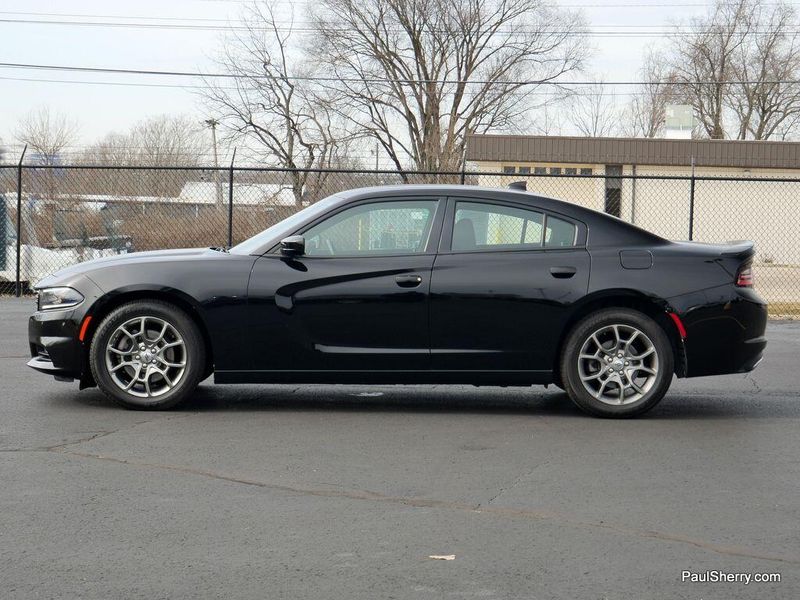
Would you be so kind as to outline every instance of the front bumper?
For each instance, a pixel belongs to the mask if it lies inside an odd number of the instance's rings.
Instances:
[[[84,346],[78,339],[79,325],[80,321],[76,321],[75,309],[65,311],[54,311],[36,312],[29,319],[28,328],[31,359],[26,365],[40,372],[52,375],[58,378],[81,378],[85,367],[85,355]]]

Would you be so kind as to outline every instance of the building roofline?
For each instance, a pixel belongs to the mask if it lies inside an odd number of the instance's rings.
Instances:
[[[800,169],[800,143],[783,141],[727,140],[605,137],[504,135],[500,134],[476,134],[467,137],[466,159],[470,161],[502,162],[645,165],[660,166],[690,166],[693,158],[696,167],[710,167]]]

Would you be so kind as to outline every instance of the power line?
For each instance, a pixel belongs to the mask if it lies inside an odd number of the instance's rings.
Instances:
[[[324,29],[307,24],[284,26],[232,25],[212,25],[160,23],[143,23],[100,21],[50,20],[0,18],[0,23],[13,24],[69,26],[88,27],[130,28],[153,30],[212,31],[256,31],[269,32],[274,30],[279,32],[318,33]],[[555,35],[567,37],[628,38],[657,36],[664,37],[683,37],[713,33],[713,30],[683,30],[676,28],[649,31],[643,30],[617,30],[603,31],[581,30],[532,30],[521,29],[498,30],[494,33],[507,35],[533,33],[543,35]],[[748,35],[772,35],[776,33],[799,34],[800,30],[749,30]],[[333,27],[325,30],[342,33],[351,33],[357,30],[351,27]],[[618,29],[635,26],[617,25]]]
[[[256,91],[260,88],[244,88],[233,86],[217,86],[186,84],[166,84],[135,82],[121,82],[102,80],[95,81],[87,80],[68,80],[26,77],[16,77],[0,76],[0,80],[41,83],[93,85],[132,87],[145,87],[192,90],[213,89],[236,91],[242,89]],[[593,91],[584,95],[593,96],[620,96],[629,97],[633,95],[640,95],[638,91],[622,92]],[[524,96],[538,96],[555,97],[564,96],[565,92],[557,92],[539,92],[525,93]],[[571,90],[569,96],[581,95]]]
[[[733,80],[721,81],[703,80],[681,81],[648,81],[640,80],[606,81],[577,80],[573,81],[559,80],[546,80],[542,81],[526,80],[501,81],[493,80],[461,80],[445,79],[441,80],[369,77],[329,77],[307,76],[289,76],[280,78],[291,81],[362,83],[438,84],[443,85],[454,84],[528,86],[550,85],[563,87],[574,86],[630,86],[721,85],[754,84],[799,84],[800,80]],[[89,67],[0,62],[0,68],[43,70],[131,75],[216,78],[231,79],[271,79],[267,76],[253,75],[245,77],[237,74],[213,72],[192,72],[172,70],[155,70],[124,68]]]
[[[232,24],[237,24],[246,28],[252,28],[244,20],[222,20],[214,18],[190,17],[127,15],[117,15],[85,13],[64,13],[13,11],[0,11],[0,15],[16,15],[30,17],[51,17],[93,19],[126,19],[146,21],[162,21],[201,22],[214,24],[221,29],[229,29]],[[633,24],[628,23],[624,24],[593,24],[591,28],[604,29],[611,29],[634,30],[638,28],[649,29],[665,29],[666,25],[645,23]],[[63,20],[5,19],[0,19],[0,22],[9,22],[20,21],[38,24],[85,24],[81,21]],[[276,20],[275,24],[290,26],[294,28],[309,28],[315,31],[319,29],[308,22],[300,22],[292,20]],[[92,25],[125,25],[136,26],[141,24],[134,23],[116,22],[107,23],[100,21],[85,23]],[[679,25],[669,26],[667,30],[689,30],[693,32],[697,29],[690,25]],[[153,23],[154,26],[162,25],[170,28],[170,23],[165,24]],[[265,26],[256,30],[266,29],[271,30],[271,26]],[[777,30],[763,30],[764,33],[774,32]]]

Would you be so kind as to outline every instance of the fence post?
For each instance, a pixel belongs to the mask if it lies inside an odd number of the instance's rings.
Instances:
[[[691,169],[689,214],[689,233],[688,237],[689,241],[693,240],[694,205],[695,199],[695,160],[693,156],[691,158]]]
[[[232,248],[233,230],[233,211],[234,189],[233,181],[234,177],[234,163],[236,155],[236,148],[234,148],[229,170],[228,209],[228,225],[227,246]]]
[[[19,298],[21,295],[21,254],[22,214],[22,167],[24,158],[27,148],[26,144],[19,159],[17,169],[17,211],[16,244],[16,266],[15,289],[15,296]]]

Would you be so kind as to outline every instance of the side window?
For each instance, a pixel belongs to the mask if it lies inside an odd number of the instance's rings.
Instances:
[[[345,210],[308,229],[304,234],[306,242],[306,256],[348,256],[404,254],[424,252],[430,232],[437,203],[434,199],[417,201],[394,201],[378,202],[356,206]]]
[[[469,202],[457,202],[456,206],[451,247],[454,252],[481,250],[489,250],[522,249],[530,247],[541,247],[543,235],[543,216],[541,212],[498,205]]]
[[[577,230],[574,224],[552,216],[548,216],[546,222],[545,240],[544,247],[566,247],[573,246],[575,242]]]

